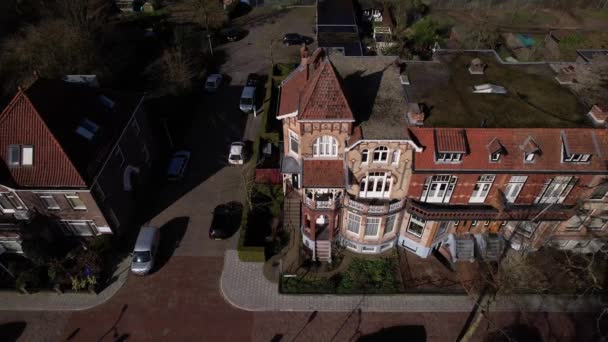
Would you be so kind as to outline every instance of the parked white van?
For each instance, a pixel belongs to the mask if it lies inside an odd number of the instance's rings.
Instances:
[[[155,227],[145,226],[141,228],[134,247],[133,256],[131,267],[131,271],[135,274],[140,275],[144,275],[150,272],[154,266],[154,262],[158,248],[160,237],[160,230]]]
[[[250,74],[247,79],[245,87],[243,89],[240,100],[239,107],[241,111],[248,113],[252,112],[256,115],[259,108],[257,108],[257,97],[258,75],[254,74]]]

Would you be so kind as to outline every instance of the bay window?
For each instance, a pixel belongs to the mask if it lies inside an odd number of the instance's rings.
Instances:
[[[379,231],[380,223],[381,219],[376,217],[368,217],[366,221],[365,229],[364,233],[364,237],[369,238],[373,238],[377,236]]]
[[[361,216],[349,212],[347,218],[347,229],[348,231],[358,235],[359,233],[361,221]]]
[[[422,237],[426,221],[423,219],[413,215],[410,217],[410,221],[407,228],[407,232],[412,234],[418,237]]]

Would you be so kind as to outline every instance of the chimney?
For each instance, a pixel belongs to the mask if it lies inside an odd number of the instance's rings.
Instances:
[[[418,104],[419,103],[409,103],[408,105],[407,118],[410,124],[413,125],[418,126],[422,126],[425,118],[425,115]]]
[[[308,47],[307,47],[306,43],[303,43],[301,48],[300,49],[301,64],[302,66],[306,66],[308,63],[309,56],[310,56]]]

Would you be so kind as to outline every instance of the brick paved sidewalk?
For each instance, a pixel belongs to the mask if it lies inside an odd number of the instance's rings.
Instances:
[[[15,311],[69,311],[89,309],[105,302],[113,296],[124,284],[128,278],[131,258],[127,256],[118,266],[116,271],[113,276],[117,279],[97,295],[86,293],[68,293],[58,294],[50,291],[30,294],[21,294],[15,291],[0,291],[0,310]]]
[[[262,274],[263,264],[241,262],[238,258],[237,251],[228,250],[225,255],[224,266],[220,281],[220,285],[223,296],[229,303],[238,308],[250,311],[332,311],[336,312],[349,311],[359,308],[366,312],[465,312],[470,310],[474,304],[470,297],[463,295],[444,295],[414,294],[384,295],[286,295],[278,293],[278,285],[270,282]],[[522,295],[515,297],[503,297],[499,299],[492,311],[511,312],[521,311],[532,312],[590,312],[599,308],[600,302],[598,298],[592,297],[587,297],[579,299],[563,296]]]

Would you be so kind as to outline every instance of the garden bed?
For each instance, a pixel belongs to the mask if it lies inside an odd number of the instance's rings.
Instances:
[[[388,257],[366,258],[354,258],[344,271],[336,273],[329,277],[318,276],[312,272],[294,276],[284,276],[280,278],[279,289],[281,293],[290,294],[317,294],[321,293],[328,294],[393,294],[402,292],[403,288],[399,275],[397,258],[394,256]]]

